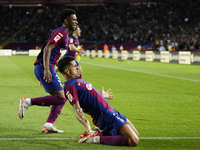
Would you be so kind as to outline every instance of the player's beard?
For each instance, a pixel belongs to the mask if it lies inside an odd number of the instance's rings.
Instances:
[[[77,71],[77,75],[78,77],[76,78],[80,77],[80,75],[79,71]]]
[[[72,24],[71,26],[70,24],[69,29],[70,34],[74,34],[73,33],[75,29],[74,29]]]
[[[72,29],[71,29],[69,34],[73,34],[74,30]]]

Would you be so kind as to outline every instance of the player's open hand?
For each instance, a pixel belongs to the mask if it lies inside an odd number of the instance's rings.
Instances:
[[[80,53],[84,54],[85,52],[85,50],[80,50]]]
[[[43,78],[45,81],[46,82],[50,83],[52,80],[52,76],[50,71],[45,69],[44,72],[44,77]]]
[[[110,90],[109,88],[105,93],[104,88],[102,85],[101,89],[101,93],[103,97],[109,99],[113,100],[113,95],[110,95],[114,92],[109,92]]]

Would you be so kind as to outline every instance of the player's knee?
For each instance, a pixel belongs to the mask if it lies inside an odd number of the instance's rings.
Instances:
[[[130,146],[137,146],[139,143],[139,138],[137,137],[133,138],[135,139],[130,139]]]
[[[139,132],[137,131],[136,133],[139,138]]]
[[[61,98],[60,101],[60,105],[64,104],[67,100],[66,98]]]

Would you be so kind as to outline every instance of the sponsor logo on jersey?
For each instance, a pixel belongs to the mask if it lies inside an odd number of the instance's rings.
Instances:
[[[92,90],[92,85],[90,84],[86,84],[86,87],[88,90]]]
[[[62,38],[58,35],[56,35],[54,39],[55,43],[56,42]]]
[[[67,90],[66,96],[71,103],[74,99],[70,92],[68,91]]]
[[[63,36],[63,34],[59,33],[58,33],[62,38]]]

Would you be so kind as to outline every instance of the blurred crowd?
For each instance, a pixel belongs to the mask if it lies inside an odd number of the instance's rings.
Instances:
[[[149,5],[147,4],[115,4],[109,5],[87,6],[80,6],[66,7],[74,9],[77,13],[78,21],[82,31],[80,41],[91,41],[122,42],[141,42],[143,43],[152,42],[154,48],[159,48],[161,45],[166,47],[170,44],[176,47],[176,49],[183,49],[187,50],[194,49],[199,49],[200,41],[199,33],[200,29],[200,3],[196,2],[189,2],[187,3],[176,3],[154,4]],[[46,6],[39,8],[1,8],[1,13],[4,15],[1,18],[0,32],[1,36],[7,34],[7,35],[13,33],[19,25],[25,24],[25,27],[21,33],[14,36],[14,41],[39,42],[44,42],[52,30],[61,25],[58,17],[59,11],[67,6]],[[33,13],[37,14],[31,23],[27,23]]]
[[[14,33],[22,26],[26,23],[35,12],[34,11],[35,8],[31,7],[0,7],[0,37],[0,41],[2,41],[6,38]]]

